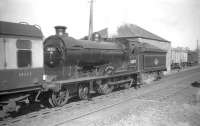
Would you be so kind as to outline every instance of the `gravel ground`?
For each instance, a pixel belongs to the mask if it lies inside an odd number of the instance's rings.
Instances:
[[[73,121],[69,123],[63,124],[63,126],[77,126],[81,125],[94,126],[199,126],[200,124],[200,108],[199,110],[200,105],[183,104],[171,103],[163,103],[161,102],[159,103],[155,101],[137,101],[132,100],[134,101],[129,102],[127,106],[125,105],[119,107],[123,107],[123,111],[121,108],[113,108],[108,111],[105,111],[98,113]],[[129,106],[132,105],[132,107]]]
[[[119,117],[117,117],[100,122],[95,124],[95,125],[108,126],[199,126],[200,124],[200,112],[199,105],[195,106],[187,104],[174,104],[160,103],[160,104],[153,102],[144,102],[143,105],[137,108],[137,111],[132,109],[130,109],[123,112],[125,113],[117,116]]]
[[[134,104],[134,107],[132,107],[128,109],[124,109],[122,113],[121,113],[116,116],[112,116],[106,119],[92,123],[89,125],[100,126],[200,126],[200,104],[199,102],[189,101],[186,98],[185,103],[181,103],[181,104],[176,101],[170,102],[169,101],[161,102],[150,100],[146,100],[140,101],[139,100],[140,104]],[[173,98],[178,98],[178,99],[182,96],[178,95]],[[194,95],[190,95],[191,99]]]

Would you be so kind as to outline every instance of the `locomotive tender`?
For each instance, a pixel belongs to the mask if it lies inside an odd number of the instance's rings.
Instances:
[[[63,106],[71,98],[78,95],[80,99],[87,99],[90,93],[95,93],[106,94],[111,92],[115,88],[120,87],[129,88],[134,85],[135,86],[143,82],[144,75],[152,75],[157,78],[162,72],[166,70],[166,52],[148,44],[141,44],[136,42],[126,41],[118,41],[118,40],[111,42],[102,41],[100,36],[97,32],[93,36],[95,41],[85,40],[78,40],[71,37],[65,32],[66,27],[60,26],[55,27],[56,29],[56,34],[48,37],[43,41],[43,36],[40,29],[32,25],[6,22],[0,21],[0,52],[4,55],[0,55],[0,92],[1,100],[0,102],[3,109],[9,111],[8,108],[14,108],[22,102],[28,103],[33,101],[40,102],[47,100],[53,107],[58,106]]]

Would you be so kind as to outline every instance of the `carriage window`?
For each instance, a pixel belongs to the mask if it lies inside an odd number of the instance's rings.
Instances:
[[[17,54],[17,59],[18,67],[30,67],[32,64],[32,54],[31,47],[32,49],[31,41],[29,40],[17,40],[17,41],[16,45],[18,49]]]

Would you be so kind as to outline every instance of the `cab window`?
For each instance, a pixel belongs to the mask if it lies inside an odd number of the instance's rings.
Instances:
[[[18,67],[31,67],[32,63],[32,54],[31,47],[32,49],[31,41],[29,40],[17,40],[16,46],[17,48],[17,63]]]

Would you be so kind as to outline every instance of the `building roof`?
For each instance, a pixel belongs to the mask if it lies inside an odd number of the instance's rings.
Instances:
[[[43,35],[40,29],[34,25],[23,24],[17,23],[8,22],[0,21],[0,35],[4,35],[19,36],[29,37],[40,38],[42,39],[43,37]]]
[[[111,36],[108,28],[106,28],[102,30],[98,31],[102,36],[104,38],[108,38],[106,37],[110,36],[113,38],[142,38],[156,40],[164,42],[169,42],[169,41],[158,36],[138,26],[133,24],[126,24],[119,26],[117,29],[116,33]]]

